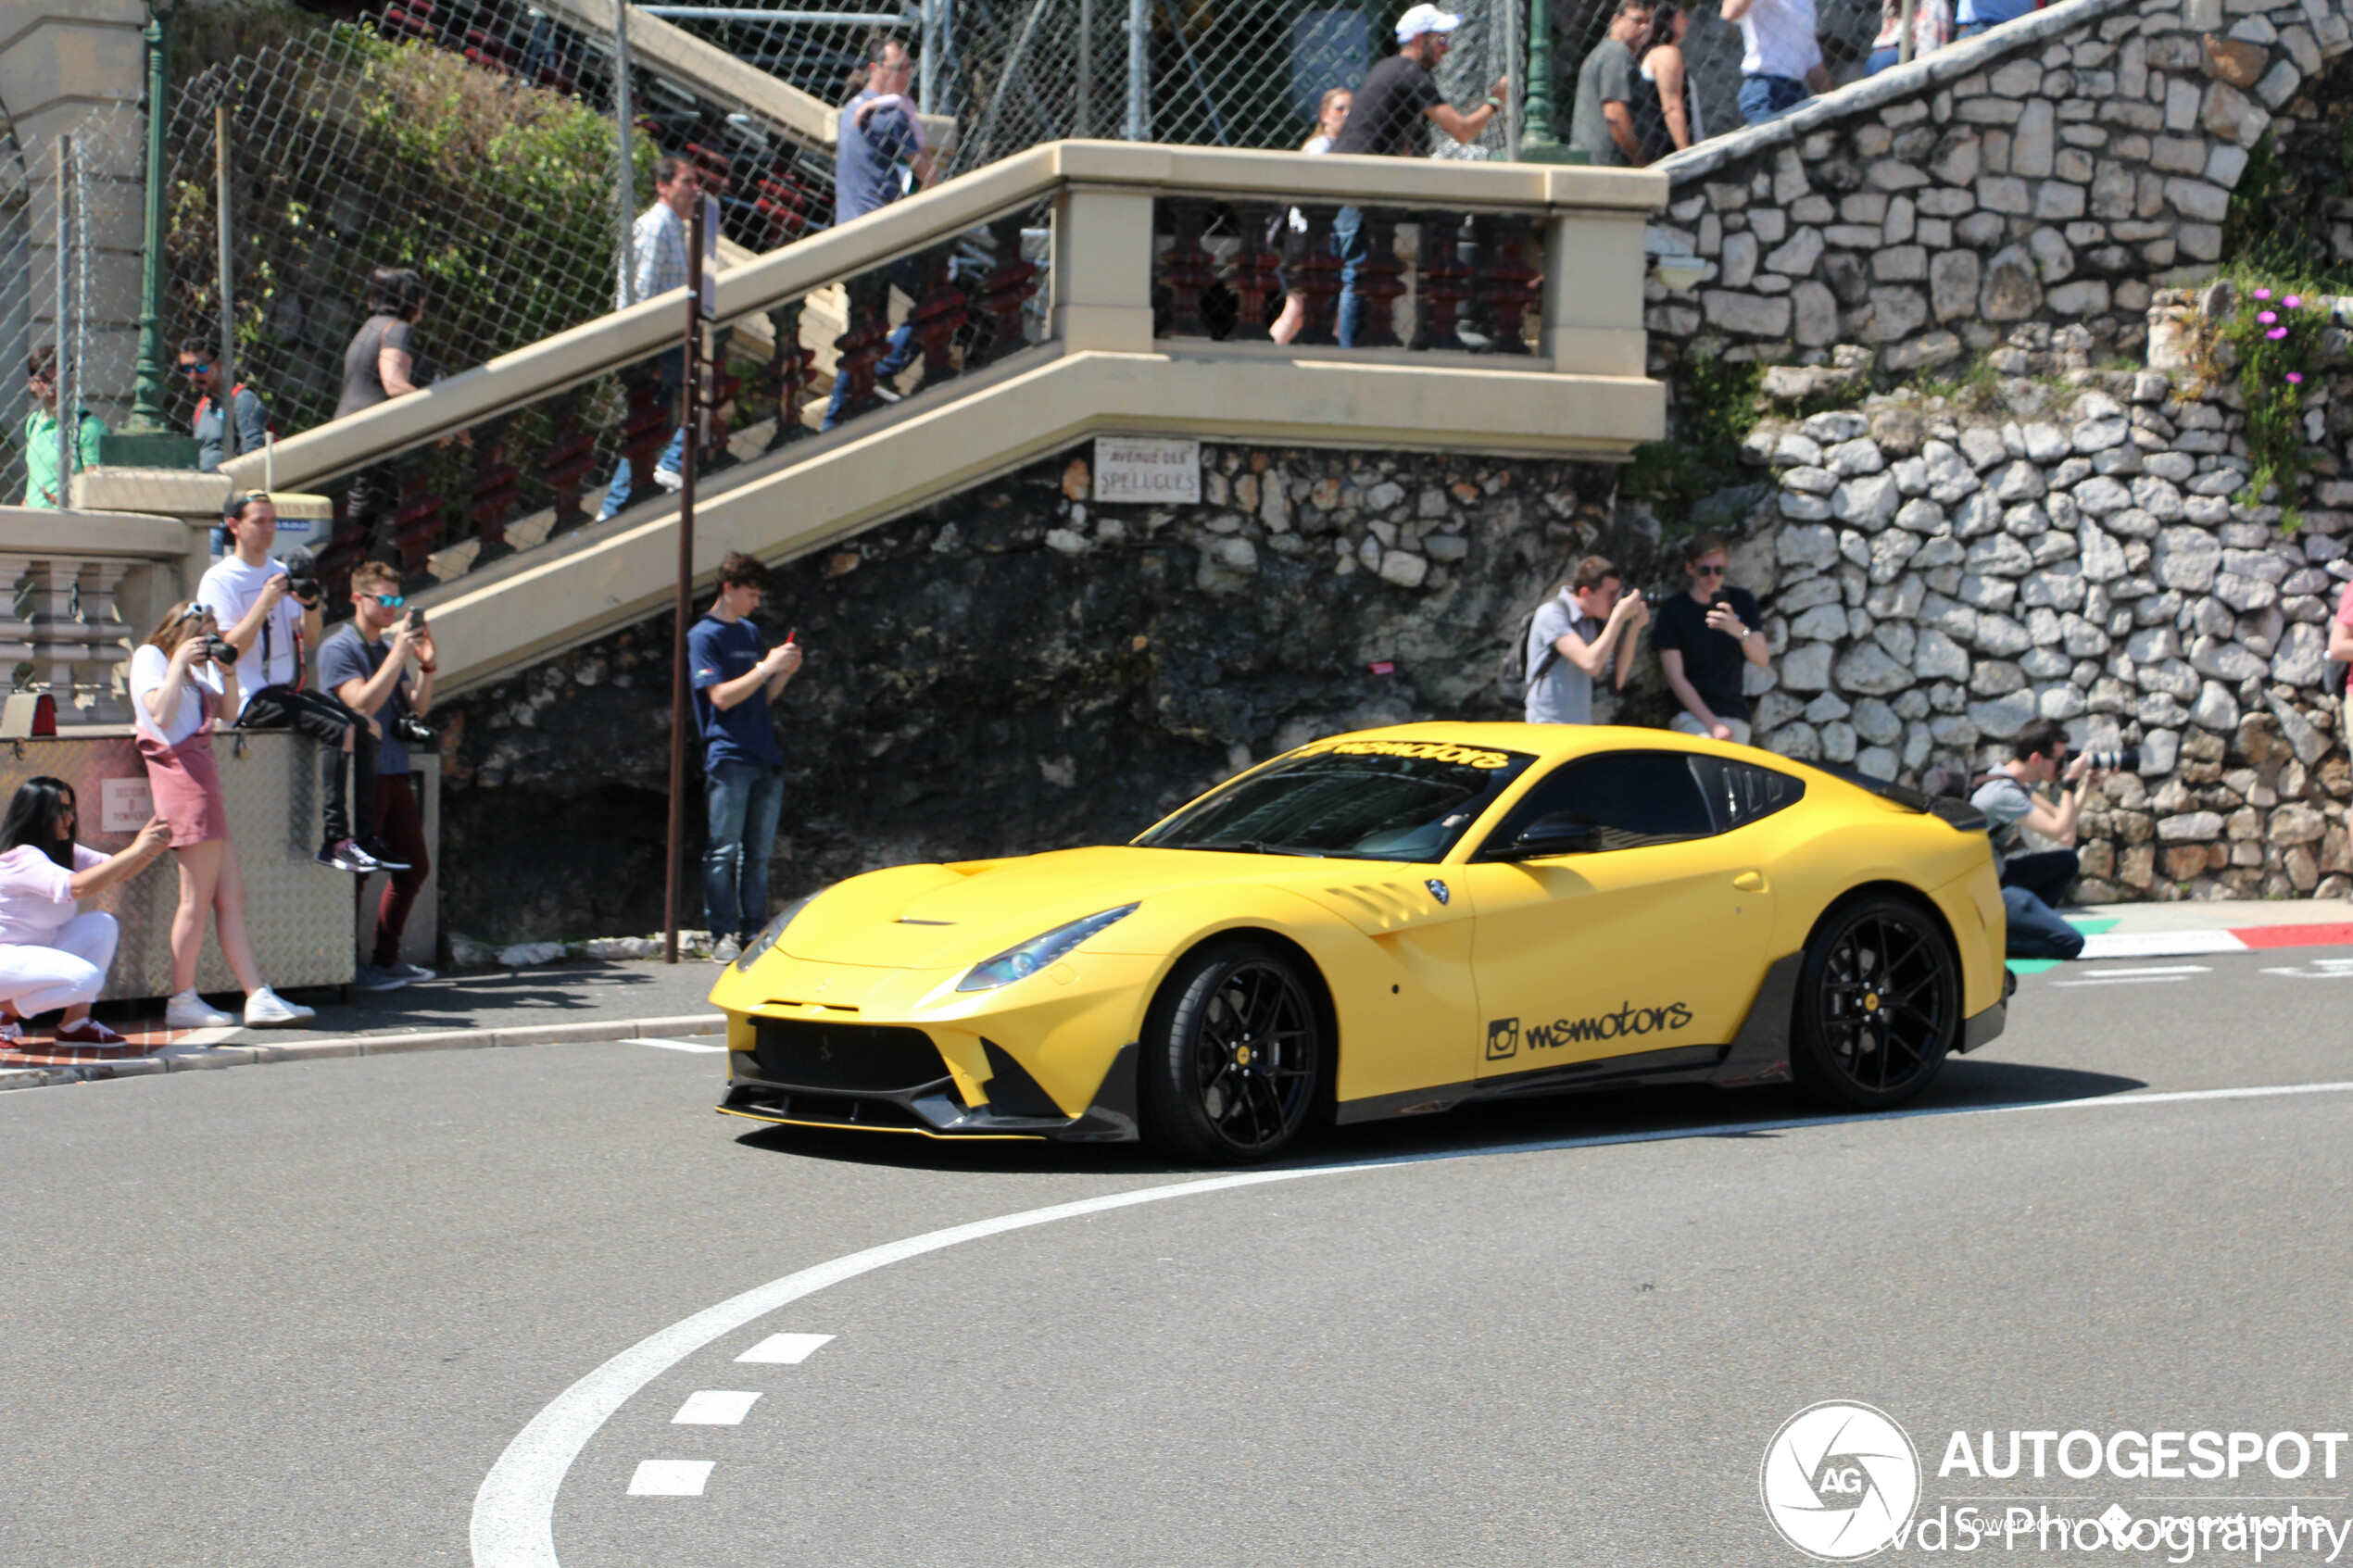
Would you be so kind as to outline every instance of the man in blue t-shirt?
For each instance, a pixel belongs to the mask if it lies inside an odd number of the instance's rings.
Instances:
[[[748,617],[759,609],[769,587],[768,570],[754,557],[736,551],[722,559],[714,605],[688,632],[689,670],[698,731],[703,740],[709,840],[705,862],[706,909],[717,962],[732,961],[768,917],[767,874],[781,804],[783,761],[768,709],[801,665],[803,655],[789,633],[786,642],[769,649]]]
[[[847,223],[932,184],[936,173],[911,92],[915,67],[904,43],[886,37],[869,48],[866,86],[839,112],[837,147],[837,224]],[[912,363],[916,352],[910,320],[893,331],[875,372],[878,393],[893,402],[897,395],[884,384]],[[923,265],[911,257],[886,268],[890,282],[919,304],[925,285]],[[849,412],[849,378],[838,371],[822,428],[831,429]]]

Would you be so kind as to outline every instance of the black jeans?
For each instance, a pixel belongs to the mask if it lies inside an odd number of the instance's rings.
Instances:
[[[396,534],[396,521],[401,506],[402,484],[395,464],[387,462],[363,470],[353,478],[346,501],[346,523],[362,541],[362,558],[398,565],[401,558]]]
[[[365,720],[337,699],[322,692],[273,685],[255,692],[237,721],[237,727],[248,729],[291,729],[315,738],[326,746],[322,814],[324,841],[329,847],[346,838],[359,838],[352,806],[357,805],[356,822],[368,824],[371,835],[376,819],[376,737]],[[354,777],[350,793],[346,791],[346,759],[341,747],[346,733],[354,740],[347,766]]]

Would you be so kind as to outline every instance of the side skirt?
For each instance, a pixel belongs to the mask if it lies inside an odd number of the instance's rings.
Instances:
[[[1801,950],[1782,957],[1769,965],[1752,1007],[1737,1036],[1708,1081],[1720,1087],[1734,1088],[1788,1083],[1792,1080],[1790,1042],[1796,993],[1805,953]]]

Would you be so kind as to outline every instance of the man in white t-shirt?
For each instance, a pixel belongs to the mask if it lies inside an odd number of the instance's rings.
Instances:
[[[326,693],[303,689],[306,650],[317,646],[322,621],[316,589],[297,596],[287,566],[269,555],[276,526],[274,504],[261,492],[234,496],[223,515],[233,547],[201,580],[196,601],[211,610],[223,636],[238,649],[239,728],[293,728],[330,747],[324,784],[323,843],[315,859],[329,868],[359,873],[407,869],[355,835],[351,808],[356,803],[359,823],[374,822],[376,726]]]
[[[1609,672],[1613,689],[1622,689],[1630,671],[1640,631],[1649,622],[1648,608],[1639,594],[1626,595],[1618,570],[1607,558],[1592,555],[1579,561],[1557,596],[1539,608],[1530,622],[1524,717],[1528,722],[1592,724],[1593,680]]]

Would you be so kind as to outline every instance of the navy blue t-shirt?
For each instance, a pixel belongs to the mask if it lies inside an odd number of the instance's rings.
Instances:
[[[706,695],[709,688],[747,675],[767,652],[762,637],[749,621],[724,621],[707,614],[691,626],[688,636],[689,669],[698,730],[703,740],[705,770],[731,761],[771,767],[782,767],[783,759],[774,735],[764,686],[733,708],[722,709]]]

